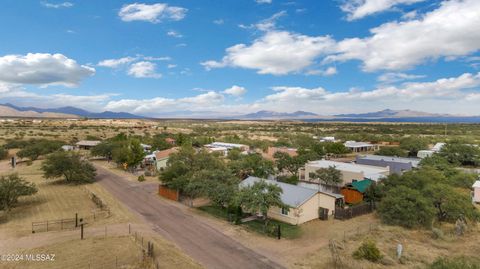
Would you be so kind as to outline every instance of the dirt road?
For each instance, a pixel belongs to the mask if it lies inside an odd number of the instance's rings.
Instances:
[[[165,238],[173,242],[187,254],[207,268],[283,268],[282,266],[255,252],[217,230],[198,218],[189,214],[184,210],[152,195],[153,188],[151,184],[146,185],[141,183],[131,182],[97,165],[98,180],[100,184],[120,201],[133,211],[143,217],[148,223],[152,224],[154,230],[160,234]]]

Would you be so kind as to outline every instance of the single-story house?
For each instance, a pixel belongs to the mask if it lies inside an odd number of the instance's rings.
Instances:
[[[480,203],[480,180],[478,180],[472,185],[473,191],[473,196],[472,198],[473,202],[478,203]]]
[[[91,140],[83,140],[76,143],[76,147],[79,149],[89,150],[94,147],[101,143],[101,141]]]
[[[406,158],[386,156],[376,155],[366,155],[362,156],[358,155],[355,162],[362,165],[367,165],[383,167],[389,167],[390,171],[390,174],[401,174],[404,172],[412,170],[414,168],[418,167],[419,163],[420,163],[421,159],[415,158]]]
[[[442,148],[447,144],[445,143],[436,143],[431,149],[427,150],[419,150],[417,154],[417,157],[421,159],[428,157],[430,157],[434,154],[440,152]]]
[[[168,149],[165,150],[159,151],[154,152],[155,158],[156,159],[155,162],[157,171],[160,171],[167,167],[167,162],[171,154],[174,153],[178,152],[178,148],[176,147]]]
[[[319,209],[322,208],[328,209],[330,215],[334,213],[335,208],[337,204],[343,203],[343,195],[321,191],[313,189],[301,187],[296,185],[284,183],[273,180],[263,179],[255,177],[249,177],[240,183],[240,187],[243,187],[252,185],[256,182],[264,180],[268,183],[278,185],[282,190],[281,199],[283,203],[289,206],[289,208],[284,208],[272,207],[269,209],[268,216],[274,219],[294,225],[298,225],[312,220],[320,218]]]
[[[353,183],[348,184],[341,189],[341,193],[344,197],[345,203],[352,204],[354,204],[362,202],[364,197],[364,194],[368,188],[374,181],[373,181],[369,179],[363,179],[365,180],[355,181],[351,182]]]
[[[346,141],[344,144],[344,146],[353,152],[361,152],[374,151],[379,149],[379,146],[366,142]]]
[[[348,184],[355,180],[371,179],[376,182],[390,174],[390,170],[389,167],[382,167],[367,165],[362,165],[353,163],[349,163],[326,160],[309,161],[304,167],[300,169],[299,173],[299,177],[300,181],[315,182],[315,180],[310,178],[310,174],[316,171],[321,168],[325,168],[334,167],[342,173],[342,185]]]
[[[326,137],[321,137],[320,140],[320,142],[336,142],[335,137],[331,136],[324,136]]]
[[[71,151],[75,150],[75,147],[70,145],[64,145],[60,148],[62,148],[62,150],[67,151]]]
[[[267,152],[262,152],[262,156],[267,159],[272,160],[274,160],[274,154],[278,152],[282,152],[287,154],[292,157],[297,156],[297,149],[293,148],[281,147],[268,147]]]
[[[207,147],[215,148],[216,147],[223,147],[228,149],[229,150],[236,148],[241,150],[242,151],[250,150],[248,145],[231,143],[219,142],[213,142],[213,143],[205,145]]]
[[[152,146],[147,144],[140,144],[144,151],[145,152],[147,152],[151,150]]]

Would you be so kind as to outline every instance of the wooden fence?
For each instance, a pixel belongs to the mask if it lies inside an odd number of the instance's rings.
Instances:
[[[363,205],[358,205],[346,208],[336,208],[334,214],[335,219],[344,220],[351,219],[351,218],[366,214],[373,212],[374,208],[375,207],[371,204],[361,204]]]
[[[82,222],[87,225],[96,221],[110,217],[111,214],[109,209],[104,210],[93,210],[91,214],[79,216],[78,214],[75,218],[70,218],[32,222],[32,233],[67,230],[71,230],[79,227],[80,223]]]

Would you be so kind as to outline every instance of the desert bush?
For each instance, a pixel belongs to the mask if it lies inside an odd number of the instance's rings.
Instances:
[[[140,175],[137,180],[140,182],[144,182],[145,180],[145,176],[144,175]]]
[[[364,259],[373,262],[377,262],[381,260],[383,256],[377,246],[375,242],[371,240],[365,240],[361,245],[353,254],[354,259]]]

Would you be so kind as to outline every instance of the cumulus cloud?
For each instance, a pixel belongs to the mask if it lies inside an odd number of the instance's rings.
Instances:
[[[276,28],[276,24],[278,19],[287,15],[287,11],[281,11],[276,13],[270,17],[259,22],[254,24],[248,25],[240,24],[239,27],[245,29],[256,29],[262,31],[271,31],[275,29]]]
[[[402,73],[386,73],[381,75],[376,79],[380,82],[385,83],[393,83],[401,81],[410,80],[414,80],[425,77],[425,75],[418,75]]]
[[[319,70],[317,69],[315,70],[310,70],[305,73],[308,75],[314,75],[327,76],[331,76],[337,74],[338,72],[336,68],[337,67],[329,67],[323,70]]]
[[[50,8],[60,9],[58,8],[69,8],[74,6],[74,4],[70,2],[55,3],[45,2],[47,1],[43,1],[39,3],[45,7]]]
[[[97,65],[99,66],[111,68],[117,68],[124,65],[129,64],[136,60],[138,58],[134,57],[122,57],[124,58],[112,59],[108,59],[100,61]]]
[[[137,3],[132,4],[124,5],[120,10],[118,14],[121,19],[126,22],[137,21],[147,21],[153,23],[158,23],[164,20],[177,21],[181,20],[185,17],[188,10],[185,8],[173,6],[163,3],[150,4]]]
[[[271,4],[272,2],[272,0],[255,0],[256,3],[261,4]]]
[[[372,36],[365,38],[349,38],[338,43],[336,55],[328,57],[327,61],[361,60],[365,71],[388,70],[404,70],[429,60],[433,60],[443,57],[458,57],[472,54],[480,49],[480,0],[453,0],[442,2],[439,8],[423,15],[419,19],[399,22],[389,22],[371,30]]]
[[[416,3],[426,1],[424,0],[345,0],[345,2],[341,5],[341,9],[348,14],[347,17],[348,20],[353,20],[360,19],[367,16],[389,10],[396,6],[403,5],[408,5]]]
[[[301,71],[312,64],[317,57],[331,52],[335,42],[328,36],[322,36],[314,37],[283,31],[270,31],[260,38],[255,40],[251,45],[239,44],[231,47],[226,50],[226,56],[220,61],[206,61],[201,64],[208,70],[228,66],[245,68],[258,70],[259,74],[285,75],[291,73],[296,73]]]
[[[179,38],[183,37],[183,35],[176,31],[172,30],[171,30],[167,32],[167,35],[172,37]]]
[[[128,75],[138,78],[161,78],[162,76],[161,74],[156,72],[156,64],[151,62],[145,61],[141,61],[131,65],[128,70]]]
[[[51,85],[63,85],[69,87],[73,87],[78,86],[81,81],[86,78],[95,74],[95,69],[85,65],[79,65],[76,61],[61,54],[35,53],[29,53],[26,55],[7,55],[0,57],[0,82],[22,84],[30,84],[46,86]]]
[[[234,96],[238,97],[243,95],[248,91],[245,88],[240,86],[235,85],[229,88],[224,90],[223,93]]]

